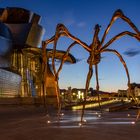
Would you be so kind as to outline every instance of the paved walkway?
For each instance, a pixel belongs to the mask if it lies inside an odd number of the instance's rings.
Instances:
[[[22,107],[18,106],[20,107],[0,107],[0,140],[139,140],[140,138],[140,120],[135,123],[134,123],[136,116],[136,110],[130,110],[118,112],[111,112],[113,113],[105,112],[101,113],[96,111],[91,111],[89,110],[85,112],[85,123],[81,128],[79,125],[80,115],[81,111],[63,111],[61,115],[62,115],[60,121],[57,120],[57,117],[55,113],[50,112],[49,116],[45,113],[44,109],[40,107],[33,107],[25,106],[27,107]]]

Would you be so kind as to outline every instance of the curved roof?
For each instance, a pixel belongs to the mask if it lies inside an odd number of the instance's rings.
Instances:
[[[32,17],[32,12],[23,8],[15,7],[6,7],[1,13],[2,16],[1,19],[4,23],[29,23],[30,21],[31,15]]]
[[[41,56],[41,52],[42,52],[41,48],[35,48],[31,47],[33,48],[25,48],[21,51],[23,51],[23,53],[25,53],[31,56],[31,57],[34,56]],[[56,59],[62,59],[63,55],[67,52],[61,50],[57,50],[55,56]],[[65,62],[76,63],[76,61],[75,57],[71,54],[69,52],[69,55],[67,57]],[[51,49],[46,49],[46,51],[47,57],[51,58],[53,53],[53,50]]]
[[[55,58],[58,59],[62,59],[62,58],[66,52],[61,50],[56,50]],[[76,61],[75,57],[71,54],[69,53],[66,59],[66,62],[75,63],[76,63]],[[53,54],[53,50],[51,49],[47,49],[47,55],[50,59],[51,58]]]

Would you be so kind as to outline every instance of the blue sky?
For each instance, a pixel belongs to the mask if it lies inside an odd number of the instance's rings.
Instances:
[[[94,26],[97,24],[101,25],[100,40],[115,10],[122,9],[125,15],[131,19],[140,30],[140,0],[0,0],[0,7],[20,7],[28,9],[41,15],[42,16],[41,25],[43,25],[46,31],[43,40],[47,39],[54,35],[56,26],[59,23],[64,23],[71,33],[79,38],[83,41],[89,44],[91,43],[94,31]],[[100,89],[106,91],[116,91],[119,89],[127,89],[127,80],[125,71],[122,65],[119,60],[116,56],[109,53],[104,53],[100,64],[99,65],[99,69]],[[86,77],[88,70],[88,66],[86,62],[88,57],[88,53],[84,49],[77,45],[70,52],[77,58],[81,60],[77,64],[71,65],[64,65],[63,69],[61,73],[59,82],[61,88],[67,88],[68,86],[80,88],[85,88]],[[132,57],[128,57],[127,55],[124,55],[124,52],[131,49],[135,49],[136,51],[140,51],[140,42],[130,37],[126,36],[118,40],[108,47],[115,49],[121,53],[127,64],[130,74],[131,82],[135,82],[140,83],[140,56],[139,54]],[[113,24],[113,25],[106,39],[106,43],[110,39],[115,35],[125,30],[132,31],[132,30],[126,23],[119,19]],[[58,49],[66,50],[71,40],[66,38],[61,38],[58,44]],[[95,73],[93,75],[90,86],[94,88],[96,84],[95,83]],[[49,46],[50,48],[53,46]]]

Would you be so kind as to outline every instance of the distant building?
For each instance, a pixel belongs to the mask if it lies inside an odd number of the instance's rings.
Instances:
[[[131,94],[129,90],[127,90],[127,94],[128,98],[131,97],[132,94],[134,97],[140,97],[140,84],[135,83],[131,83]]]
[[[127,97],[127,90],[120,90],[119,88],[118,93],[118,97]]]
[[[60,89],[61,99],[64,100],[66,101],[64,102],[70,102],[68,103],[73,102],[78,102],[83,101],[84,97],[84,93],[85,89],[81,89],[75,88],[72,89],[71,87],[68,87],[67,91],[66,89]]]
[[[70,87],[69,86],[67,90],[65,89],[61,89],[60,91],[62,100],[64,101],[65,100],[67,102],[80,102],[84,100],[85,89],[81,88],[73,88],[73,89]],[[88,92],[87,93],[87,100],[90,101],[96,100],[97,101],[99,97],[101,101],[102,100],[103,100],[115,98],[116,95],[119,95],[116,93],[111,93],[100,91],[97,92],[96,90],[93,90],[93,88],[89,88]]]

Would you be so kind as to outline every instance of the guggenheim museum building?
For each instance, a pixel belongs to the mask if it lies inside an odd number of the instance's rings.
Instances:
[[[39,15],[28,10],[22,8],[12,7],[7,7],[5,8],[0,8],[0,97],[40,97],[43,95],[42,74],[42,49],[38,47],[41,45],[42,40],[45,30],[40,24],[41,19]],[[50,68],[48,60],[47,62],[46,85],[46,95],[51,97],[56,96],[55,90],[56,86],[53,73]],[[56,59],[61,59],[65,52],[57,50],[55,55]],[[71,63],[76,63],[75,59],[70,53],[67,58],[67,61]],[[46,54],[48,58],[52,58],[52,51],[54,51],[50,49],[46,50]]]

